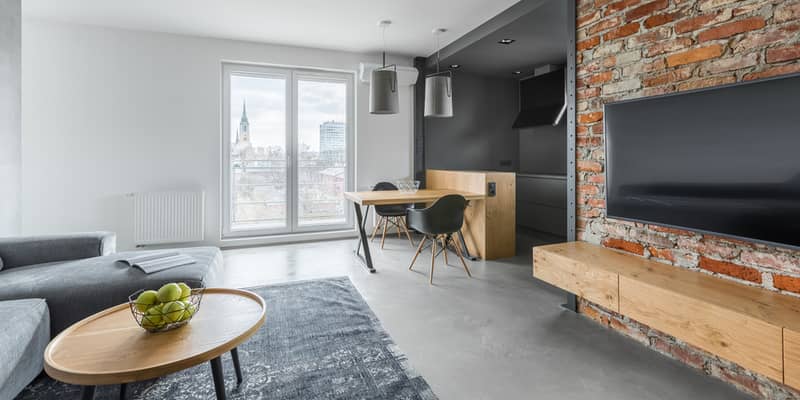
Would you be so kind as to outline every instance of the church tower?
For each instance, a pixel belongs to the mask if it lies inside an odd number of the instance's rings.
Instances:
[[[237,132],[237,136],[236,143],[244,142],[248,144],[250,140],[249,125],[249,121],[247,116],[246,107],[246,101],[243,101],[243,107],[238,131]]]

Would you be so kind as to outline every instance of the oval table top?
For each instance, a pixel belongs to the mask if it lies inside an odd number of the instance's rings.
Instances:
[[[49,376],[63,382],[79,385],[96,385],[128,383],[164,376],[216,358],[238,346],[250,337],[263,325],[265,318],[265,304],[263,298],[247,290],[220,288],[206,288],[199,309],[189,323],[179,328],[165,332],[149,333],[136,323],[127,303],[112,307],[79,321],[61,333],[49,343],[44,353],[45,370]]]

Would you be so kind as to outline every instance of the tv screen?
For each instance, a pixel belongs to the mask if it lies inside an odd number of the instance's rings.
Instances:
[[[800,74],[781,78],[757,81],[695,91],[606,104],[604,113],[607,163],[607,212],[609,217],[651,223],[800,248]]]

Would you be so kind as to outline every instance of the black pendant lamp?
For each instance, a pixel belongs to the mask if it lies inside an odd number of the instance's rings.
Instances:
[[[425,81],[425,90],[424,117],[433,117],[446,118],[453,117],[452,71],[449,70],[440,72],[440,49],[439,36],[447,30],[440,28],[432,31],[436,38],[436,72],[426,76]]]
[[[389,20],[379,21],[378,25],[382,30],[383,40],[382,67],[374,69],[371,73],[369,103],[369,110],[371,114],[397,114],[399,109],[397,72],[396,65],[386,65],[386,51],[385,30],[392,23]]]

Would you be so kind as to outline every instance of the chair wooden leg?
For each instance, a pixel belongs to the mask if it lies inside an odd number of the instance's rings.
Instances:
[[[375,226],[370,238],[370,241],[374,240],[376,234],[382,223],[384,219],[384,217],[380,217],[378,220],[378,221]]]
[[[398,238],[402,238],[402,232],[399,220],[400,220],[401,217],[394,217],[394,225],[396,229]]]
[[[387,231],[388,221],[389,221],[387,216],[385,219],[385,221],[383,227],[381,242],[381,244],[380,248],[383,249]]]
[[[447,265],[449,265],[449,262],[447,252],[448,248],[445,237],[441,237],[442,253],[443,251],[445,263]]]
[[[451,238],[449,239],[452,240],[452,241],[455,248],[458,256],[469,278],[470,277],[471,279],[471,273],[463,257],[460,245],[455,239]]]
[[[437,246],[437,238],[433,236],[432,240],[432,244],[431,263],[431,267],[429,275],[429,284],[431,284],[432,286],[435,263],[435,261]]]
[[[423,248],[423,246],[427,239],[427,237],[423,237],[423,238],[418,247],[415,254],[412,259],[411,263],[408,269],[411,270],[417,258],[421,252]]]
[[[402,228],[405,233],[405,234],[412,245],[412,248],[415,244],[411,236],[406,223],[404,217],[399,217],[400,223],[401,221]]]

